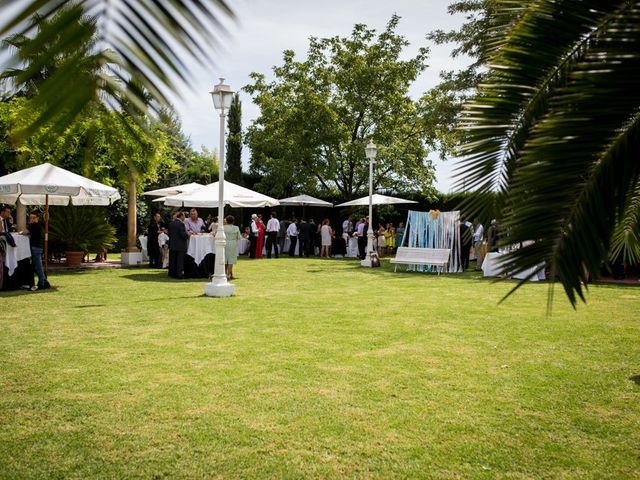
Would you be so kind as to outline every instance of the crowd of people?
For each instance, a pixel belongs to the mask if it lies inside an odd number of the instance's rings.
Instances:
[[[271,213],[265,224],[261,214],[252,214],[250,223],[241,233],[232,215],[225,216],[222,225],[226,237],[225,254],[225,274],[230,281],[235,278],[233,268],[240,254],[248,253],[248,257],[252,259],[279,257],[283,253],[293,256],[309,257],[314,255],[324,258],[345,255],[347,246],[352,242],[357,243],[358,258],[365,259],[368,239],[369,217],[358,218],[355,222],[352,216],[345,219],[339,227],[335,228],[327,217],[317,224],[313,218],[296,218],[280,221],[275,211]],[[206,221],[200,218],[196,209],[192,208],[188,213],[180,211],[173,214],[170,221],[163,225],[161,213],[154,213],[147,227],[147,249],[150,268],[166,268],[170,277],[180,279],[185,277],[185,257],[190,236],[206,233],[216,234],[218,230],[218,217],[209,214]],[[6,245],[16,246],[12,234],[28,235],[30,240],[32,272],[39,278],[33,290],[50,288],[42,263],[44,233],[38,211],[30,213],[27,229],[16,233],[10,206],[4,206],[0,212],[0,286],[2,289]],[[473,224],[468,221],[460,222],[461,262],[463,269],[468,269],[471,247],[475,250],[477,261],[476,268],[481,270],[484,254],[497,250],[499,231],[496,220],[492,220],[487,232],[480,221],[476,220]],[[379,224],[373,231],[373,247],[379,256],[392,255],[405,241],[405,229],[403,221],[396,226],[389,222]],[[248,251],[239,251],[238,241],[244,237],[248,243]]]
[[[160,213],[154,213],[147,228],[147,250],[150,268],[163,268],[168,269],[168,275],[173,278],[180,279],[185,278],[185,256],[188,249],[188,242],[191,236],[207,233],[215,235],[218,230],[218,217],[210,215],[206,221],[199,217],[197,209],[193,208],[186,215],[184,211],[175,212],[166,226],[162,225]],[[233,265],[237,263],[238,251],[238,241],[241,237],[239,229],[235,224],[235,219],[231,214],[223,219],[223,227],[226,239],[225,252],[225,272],[228,279],[234,280]]]
[[[354,223],[353,217],[346,218],[339,228],[332,226],[330,220],[326,218],[316,223],[315,219],[306,217],[280,220],[276,212],[271,212],[266,223],[261,214],[252,214],[249,224],[240,232],[232,216],[228,216],[222,221],[226,239],[225,258],[228,279],[233,279],[233,266],[237,261],[238,255],[247,253],[250,259],[279,258],[281,254],[304,257],[317,256],[324,258],[345,256],[347,246],[352,242],[357,242],[359,258],[364,259],[366,252],[368,225],[367,217],[360,218]],[[147,229],[147,248],[150,268],[167,268],[171,277],[184,278],[184,257],[188,248],[188,240],[190,236],[210,232],[215,236],[218,226],[218,218],[210,215],[206,221],[199,217],[197,209],[193,208],[188,213],[182,212],[174,213],[171,220],[166,227],[162,225],[159,212],[153,215]],[[374,231],[374,248],[380,256],[392,254],[398,245],[402,244],[404,232],[404,225],[401,221],[396,229],[392,223],[380,224]],[[244,237],[248,243],[247,251],[238,251],[237,240]]]

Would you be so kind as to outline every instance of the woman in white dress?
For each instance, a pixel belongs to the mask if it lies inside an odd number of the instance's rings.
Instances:
[[[320,230],[321,238],[321,249],[320,256],[329,258],[330,253],[332,238],[332,230],[329,224],[329,219],[324,219]]]
[[[377,248],[378,254],[381,258],[386,252],[386,247],[387,247],[385,235],[385,227],[381,224],[379,224],[379,228],[376,232],[377,242]]]

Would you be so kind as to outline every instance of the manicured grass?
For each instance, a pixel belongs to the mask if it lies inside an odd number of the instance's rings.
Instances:
[[[142,269],[58,273],[50,278],[55,290],[34,293],[20,292],[0,295],[0,478],[493,478],[638,478],[640,474],[640,348],[640,288],[632,286],[591,286],[588,303],[574,311],[557,290],[552,316],[546,316],[547,284],[529,284],[499,306],[498,302],[514,283],[492,283],[473,273],[458,276],[393,273],[385,261],[382,269],[364,270],[355,261],[287,259],[240,262],[236,269],[237,296],[223,300],[203,297],[204,280],[170,281],[165,272]]]

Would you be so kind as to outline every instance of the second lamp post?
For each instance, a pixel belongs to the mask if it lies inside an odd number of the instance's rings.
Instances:
[[[374,250],[374,240],[372,208],[373,180],[373,168],[376,162],[377,148],[375,144],[370,141],[365,148],[366,157],[369,161],[369,211],[367,235],[367,242],[365,259],[361,260],[361,266],[366,267],[372,267],[371,255]]]

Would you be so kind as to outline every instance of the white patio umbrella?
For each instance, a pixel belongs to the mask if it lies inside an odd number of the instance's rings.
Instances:
[[[190,192],[198,189],[205,186],[196,182],[185,184],[158,189],[146,192],[141,195],[149,196],[164,197],[176,195],[181,193]]]
[[[302,206],[303,210],[303,217],[307,216],[306,215],[306,206],[329,207],[333,207],[333,203],[329,202],[304,194],[279,200],[280,205]]]
[[[378,194],[372,194],[372,205],[385,205],[396,204],[419,203],[412,200]],[[369,196],[367,196],[350,201],[337,205],[337,207],[360,206],[369,206]]]
[[[19,202],[23,205],[45,205],[45,241],[44,245],[45,263],[45,270],[47,270],[49,205],[91,205],[105,206],[111,204],[120,198],[119,190],[89,179],[48,163],[22,170],[0,177],[0,202],[12,204]]]
[[[256,208],[279,205],[279,200],[259,193],[244,187],[225,181],[224,184],[224,201],[226,205],[236,208]],[[164,202],[165,206],[182,207],[191,207],[214,208],[218,208],[218,196],[219,182],[214,182],[199,189],[167,197]]]
[[[297,195],[299,196],[290,197],[279,200],[280,205],[306,206],[314,206],[333,207],[332,203],[307,195]]]

